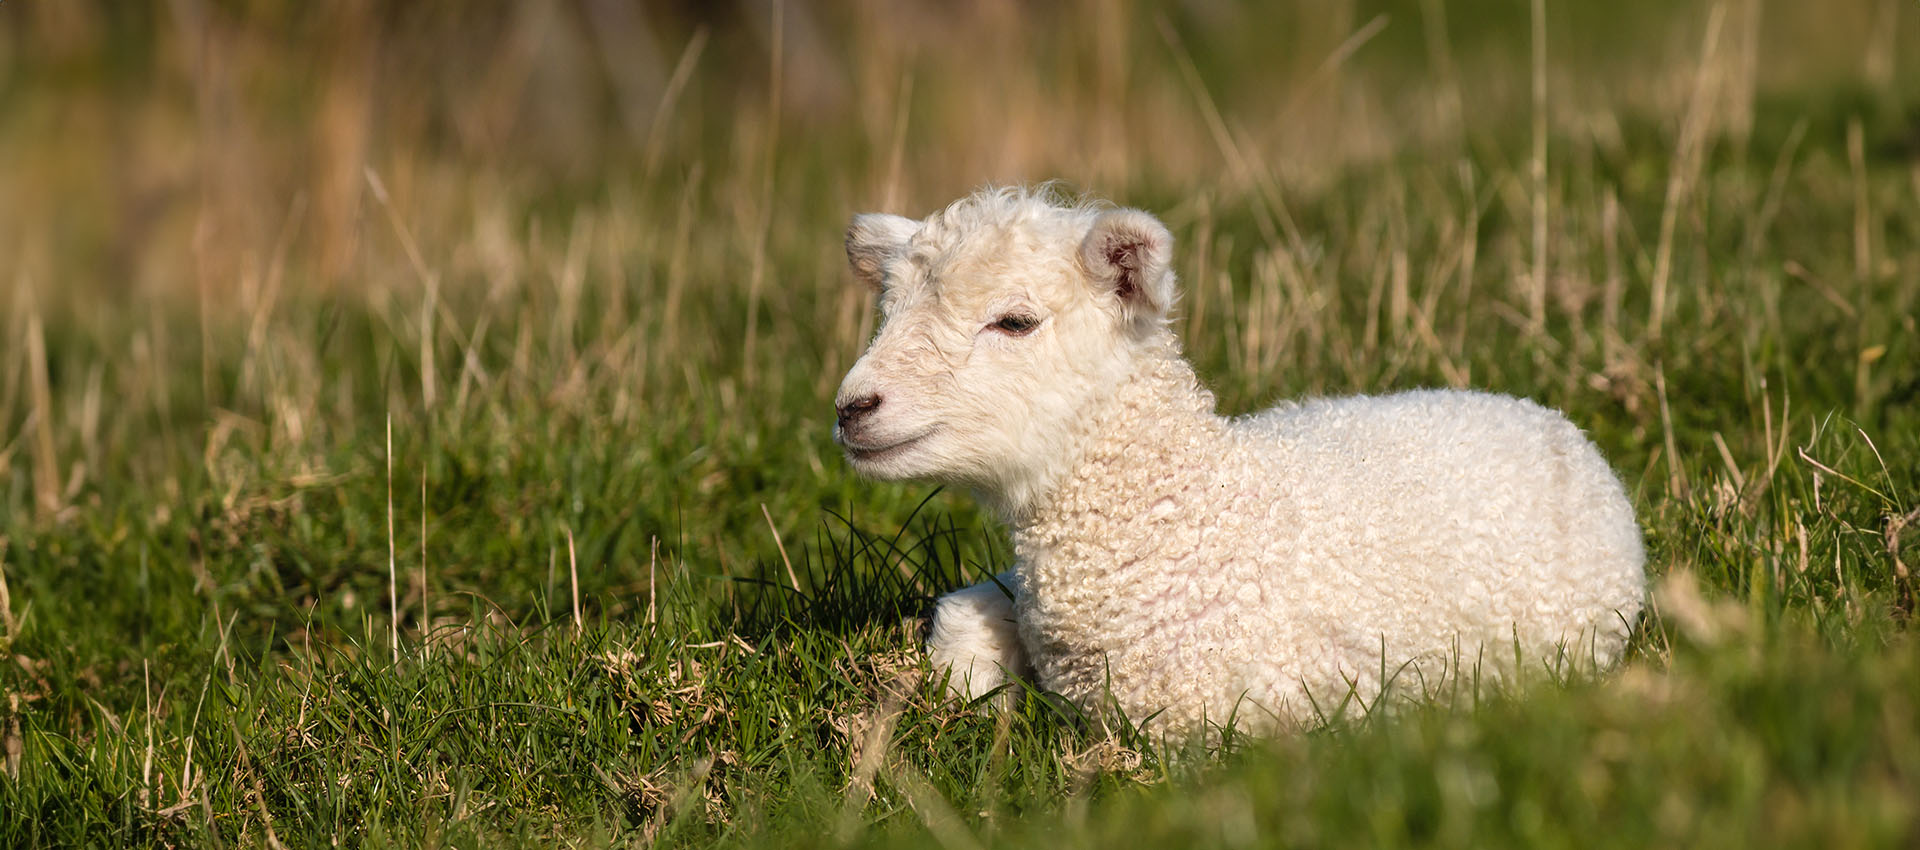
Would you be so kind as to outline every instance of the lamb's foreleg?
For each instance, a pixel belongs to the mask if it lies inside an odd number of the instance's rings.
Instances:
[[[1006,682],[1009,674],[1028,676],[1030,672],[1016,624],[1014,602],[1008,591],[1018,593],[1016,576],[1010,571],[999,575],[996,580],[979,583],[950,593],[937,600],[926,648],[936,675],[947,674],[949,691],[964,699],[976,699]]]

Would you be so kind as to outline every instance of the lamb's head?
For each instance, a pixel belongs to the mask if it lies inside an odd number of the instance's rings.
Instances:
[[[1059,205],[1043,194],[1015,189],[977,193],[920,222],[883,213],[855,216],[846,238],[853,276],[879,293],[883,322],[869,348],[847,374],[838,392],[836,438],[859,473],[881,479],[919,479],[969,486],[1007,515],[1020,513],[1070,466],[1089,426],[1088,414],[1130,376],[1142,359],[1173,350],[1167,316],[1175,296],[1170,233],[1156,218],[1135,210]]]

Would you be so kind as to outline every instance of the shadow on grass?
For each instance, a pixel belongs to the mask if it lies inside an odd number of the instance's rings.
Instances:
[[[1002,560],[992,533],[958,526],[951,516],[922,514],[939,491],[929,493],[892,535],[865,528],[832,510],[813,543],[801,549],[792,564],[760,562],[755,577],[736,578],[741,592],[735,632],[751,639],[780,634],[796,629],[842,636],[924,616],[935,597],[951,589],[980,580],[998,571],[992,565]]]

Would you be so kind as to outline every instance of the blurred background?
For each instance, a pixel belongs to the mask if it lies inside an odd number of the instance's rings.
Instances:
[[[916,215],[984,183],[1053,179],[1128,202],[1250,192],[1264,180],[1288,192],[1312,192],[1357,165],[1512,141],[1510,156],[1523,158],[1533,95],[1532,12],[1525,0],[1423,0],[1237,3],[1203,0],[1163,4],[1092,0],[1054,4],[877,2],[632,3],[610,0],[447,3],[11,0],[0,14],[0,249],[11,289],[39,288],[78,300],[207,295],[216,311],[275,259],[290,288],[364,289],[412,272],[378,263],[391,229],[370,181],[377,179],[453,287],[475,228],[502,227],[515,236],[538,212],[589,203],[655,225],[691,195],[717,217],[695,240],[750,254],[773,219],[771,239],[832,247],[834,226],[852,210],[883,209]],[[1672,2],[1543,3],[1545,120],[1554,139],[1618,150],[1641,122],[1679,122],[1696,112],[1737,148],[1769,110],[1816,113],[1810,133],[1839,133],[1845,115],[1868,116],[1881,144],[1915,148],[1920,129],[1898,121],[1914,98],[1920,11],[1899,0]]]

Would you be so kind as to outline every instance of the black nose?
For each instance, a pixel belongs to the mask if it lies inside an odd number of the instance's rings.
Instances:
[[[846,402],[837,406],[838,424],[843,430],[853,428],[862,420],[866,418],[881,406],[882,398],[876,394],[869,394]]]

